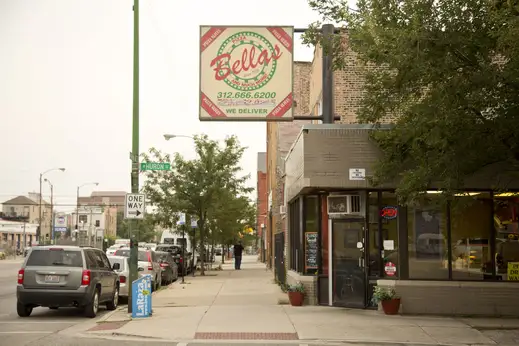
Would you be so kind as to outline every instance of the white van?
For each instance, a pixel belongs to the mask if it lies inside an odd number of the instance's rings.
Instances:
[[[190,237],[186,234],[185,233],[185,238],[182,238],[182,233],[178,233],[178,231],[174,230],[164,230],[162,234],[160,243],[163,244],[168,244],[177,245],[181,247],[182,247],[183,242],[185,242],[185,249],[188,251],[192,251],[191,243],[190,241]]]

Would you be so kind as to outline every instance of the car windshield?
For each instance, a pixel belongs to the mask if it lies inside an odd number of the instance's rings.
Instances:
[[[113,267],[114,263],[119,263],[120,267],[121,268],[115,271],[120,272],[124,271],[125,267],[125,263],[123,262],[128,262],[129,260],[129,258],[124,258],[108,257],[111,267]]]
[[[130,257],[130,250],[128,249],[119,249],[113,254],[117,256]],[[139,251],[138,254],[138,261],[147,262],[148,262],[148,256],[146,251]]]
[[[58,266],[79,267],[83,266],[82,252],[78,250],[48,249],[44,249],[40,250],[33,250],[30,255],[27,261],[26,266]]]

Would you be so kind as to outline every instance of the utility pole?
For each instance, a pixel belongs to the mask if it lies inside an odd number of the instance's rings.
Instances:
[[[76,204],[76,222],[75,226],[76,234],[76,239],[78,245],[79,243],[79,204],[79,194],[80,186],[77,187]]]
[[[42,184],[43,174],[45,173],[40,173],[39,178],[39,214],[38,223],[39,223],[36,235],[40,244],[41,244],[41,240],[42,222]]]
[[[55,237],[54,230],[54,212],[53,207],[54,209],[53,198],[53,184],[49,182],[51,191],[51,198],[50,202],[51,206],[50,215],[50,228],[51,244],[55,243],[54,242],[54,235]]]
[[[89,242],[88,240],[88,245],[91,246],[92,246],[92,229],[93,223],[92,225],[93,213],[93,209],[94,208],[90,207],[90,212],[88,236]]]
[[[131,187],[132,193],[139,193],[139,0],[134,0],[133,10],[134,18],[134,27],[133,38],[134,42],[133,59],[133,94],[132,135],[132,151],[130,156],[132,161],[131,180]],[[130,241],[130,288],[128,294],[128,313],[132,313],[132,284],[138,277],[138,261],[138,250],[134,232],[132,231]],[[137,227],[131,227],[139,221],[135,220],[129,220],[129,225],[130,229],[137,229]]]

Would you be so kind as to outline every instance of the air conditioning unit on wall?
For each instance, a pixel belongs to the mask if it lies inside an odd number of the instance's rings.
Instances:
[[[365,215],[365,202],[363,196],[359,195],[330,195],[327,197],[328,215]]]

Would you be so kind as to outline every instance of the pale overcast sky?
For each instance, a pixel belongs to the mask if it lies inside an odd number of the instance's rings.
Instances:
[[[75,203],[76,187],[86,182],[99,181],[98,190],[130,190],[130,162],[132,114],[132,71],[133,23],[132,0],[0,0],[0,136],[2,147],[0,178],[0,202],[39,189],[39,173],[54,167],[65,167],[66,171],[46,174],[54,185],[57,210],[72,210]],[[189,158],[195,158],[192,140],[181,137],[167,142],[161,136],[165,133],[189,135],[204,133],[217,140],[232,134],[238,135],[243,145],[249,147],[243,160],[244,172],[253,174],[249,184],[255,187],[256,153],[266,150],[265,123],[203,122],[198,121],[198,87],[199,25],[291,25],[302,28],[318,18],[310,9],[306,0],[264,0],[260,2],[238,0],[210,1],[141,0],[141,51],[140,144],[141,152],[153,146],[169,152],[179,152]],[[313,49],[296,44],[295,60],[312,60]],[[93,187],[83,187],[80,195],[89,195]],[[50,194],[48,185],[44,184],[44,198]]]

